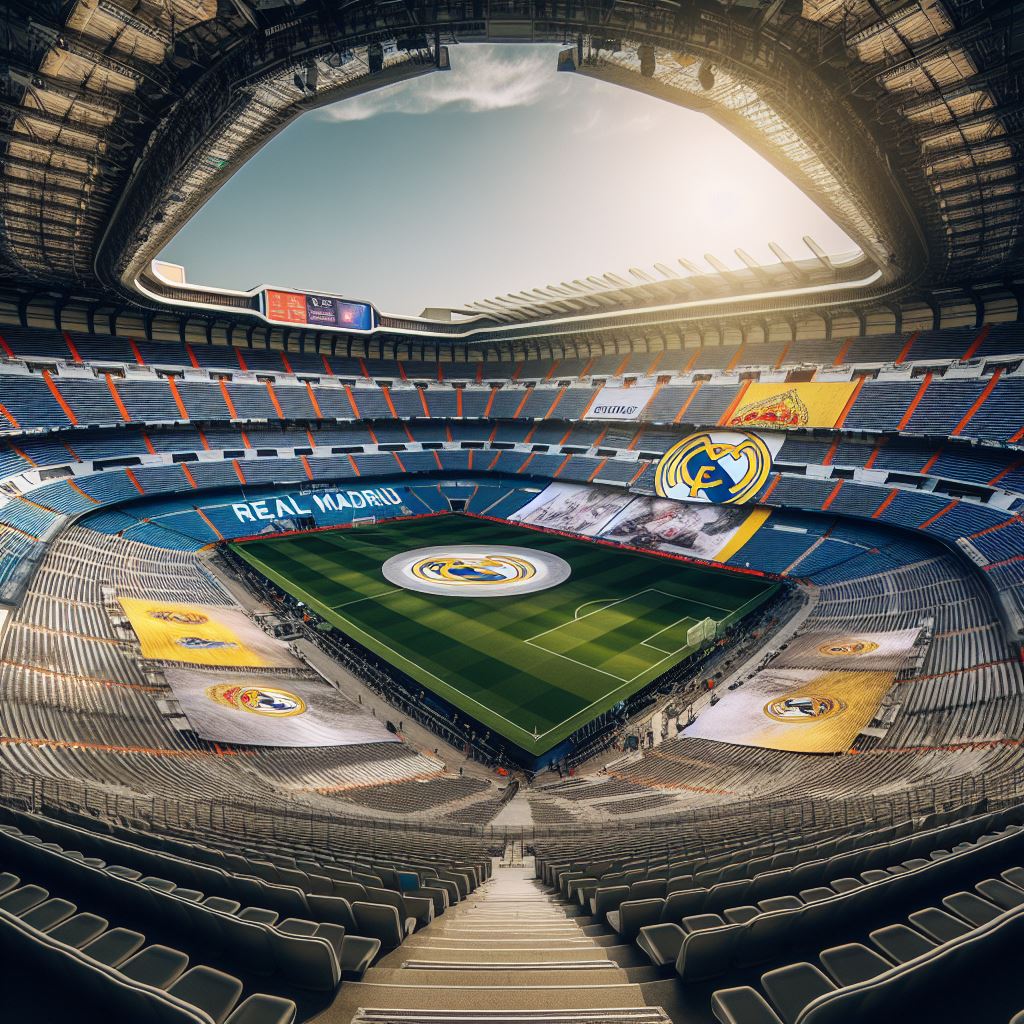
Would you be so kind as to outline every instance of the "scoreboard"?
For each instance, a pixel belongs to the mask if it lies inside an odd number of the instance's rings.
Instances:
[[[260,297],[261,311],[266,319],[275,323],[352,331],[370,332],[376,327],[373,307],[366,303],[350,301],[333,296],[280,290],[267,288],[263,290]]]

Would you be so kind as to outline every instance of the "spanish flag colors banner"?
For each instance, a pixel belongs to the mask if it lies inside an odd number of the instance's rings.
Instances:
[[[797,383],[750,383],[742,393],[734,408],[728,409],[720,421],[719,426],[748,428],[790,429],[804,427],[834,427],[840,424],[857,389],[858,381],[849,382]]]
[[[119,597],[119,602],[137,635],[144,659],[223,667],[293,667],[297,664],[284,645],[265,634],[238,610],[219,606],[181,604]]]

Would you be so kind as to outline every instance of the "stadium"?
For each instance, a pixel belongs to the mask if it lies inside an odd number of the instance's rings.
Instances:
[[[4,4],[0,157],[0,997],[4,1021],[240,1024],[837,1024],[866,1020],[1024,1024],[1024,984],[1017,973],[1024,923],[1024,6],[1011,0],[590,0],[11,0]],[[513,220],[550,193],[564,215],[526,239],[530,267],[579,251],[584,262],[548,283],[448,305],[440,294],[413,316],[346,282],[301,281],[267,202],[258,246],[214,213],[267,162],[285,215],[321,203],[333,246],[401,288],[429,282],[461,211],[431,203],[426,158],[379,165],[360,147],[272,164],[282,139],[317,116],[356,135],[375,108],[412,112],[440,145],[492,151],[502,102],[529,121],[542,90],[590,90],[594,118],[522,156],[544,175]],[[739,182],[760,162],[830,221],[843,245],[822,246],[797,223],[801,250],[752,235],[729,255],[627,266],[642,227],[629,205],[682,201],[655,177],[622,175],[628,145],[603,134],[616,102],[639,112],[629,131],[683,111],[744,146]],[[198,231],[214,269],[232,238],[272,268],[263,285],[230,288],[170,256]],[[425,101],[483,64],[492,53],[498,69],[461,135]],[[420,214],[361,239],[345,231],[391,189],[409,193]],[[487,245],[446,270],[467,283],[508,269],[504,240],[487,227]],[[586,264],[585,225],[606,236],[619,270]],[[607,161],[618,196],[594,205],[583,180]],[[723,223],[741,199],[708,187],[694,198]],[[316,163],[336,176],[330,198],[308,186]],[[368,186],[344,178],[355,164],[370,167]]]

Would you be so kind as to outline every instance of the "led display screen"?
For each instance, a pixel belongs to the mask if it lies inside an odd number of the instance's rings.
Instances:
[[[351,302],[329,296],[267,289],[265,293],[265,305],[266,315],[269,320],[280,323],[361,331],[370,331],[373,327],[373,309],[367,303]]]

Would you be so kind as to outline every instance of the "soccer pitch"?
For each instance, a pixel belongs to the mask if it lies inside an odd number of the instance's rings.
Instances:
[[[648,684],[692,652],[686,641],[688,629],[705,618],[734,621],[770,598],[779,585],[767,579],[698,566],[461,515],[448,515],[249,541],[232,546],[246,561],[343,632],[485,726],[536,756],[544,753],[583,725]],[[391,557],[417,548],[468,544],[492,547],[512,546],[557,556],[571,567],[569,579],[548,589],[518,595],[486,598],[420,592],[396,586],[382,575],[382,565]]]

